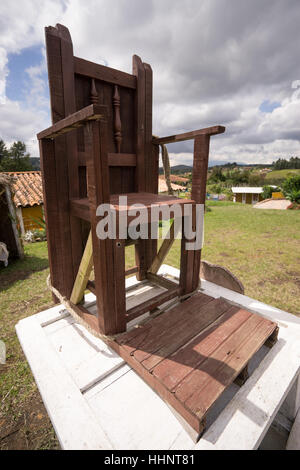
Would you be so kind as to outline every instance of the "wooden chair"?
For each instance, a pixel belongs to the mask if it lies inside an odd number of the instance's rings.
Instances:
[[[247,378],[247,363],[263,344],[273,345],[277,337],[278,328],[276,324],[220,298],[216,299],[200,292],[191,296],[198,287],[201,250],[187,250],[182,235],[179,285],[156,274],[174,239],[174,225],[170,225],[170,238],[165,238],[158,252],[156,239],[99,239],[95,231],[99,219],[95,212],[101,203],[111,203],[119,213],[126,210],[133,203],[142,203],[149,209],[152,204],[170,206],[174,203],[191,205],[204,204],[210,137],[225,131],[222,125],[162,138],[152,138],[152,69],[137,56],[133,56],[133,73],[129,74],[74,57],[70,34],[64,26],[46,27],[46,38],[52,117],[53,125],[39,134],[51,279],[55,292],[92,328],[165,400],[200,434],[204,430],[206,416],[215,401],[235,379],[241,385]],[[158,195],[158,145],[194,139],[194,153],[191,200]],[[147,279],[165,288],[159,295],[126,311],[125,292],[125,246],[135,244],[136,266],[129,273],[135,272],[139,280]],[[184,301],[126,333],[127,322],[177,296],[184,297]],[[95,293],[97,301],[97,317],[81,304],[86,287]],[[119,204],[118,195],[128,195],[128,204],[125,208]],[[88,280],[94,267],[94,281]]]
[[[61,294],[69,299],[92,326],[105,334],[117,333],[126,330],[126,322],[173,297],[191,293],[197,288],[199,277],[200,251],[187,253],[182,242],[180,286],[169,282],[166,291],[153,301],[127,312],[125,306],[125,275],[135,272],[139,281],[148,277],[154,282],[168,284],[157,276],[157,272],[173,241],[173,226],[170,230],[171,238],[166,240],[157,254],[157,240],[99,240],[96,235],[96,225],[99,219],[96,215],[96,209],[100,203],[113,203],[118,211],[118,194],[128,195],[128,204],[141,203],[149,207],[153,204],[162,205],[204,203],[210,136],[224,132],[225,127],[217,126],[163,138],[152,138],[152,71],[150,65],[143,63],[138,56],[133,56],[133,73],[129,74],[87,61],[74,56],[71,38],[68,29],[61,25],[46,28],[46,39],[52,120],[54,126],[38,134],[43,175],[50,267],[52,284]],[[183,140],[194,139],[194,159],[192,189],[192,201],[158,194],[159,145]],[[96,294],[98,310],[98,322],[87,313],[80,303],[86,286]],[[136,267],[125,273],[125,246],[135,243]],[[91,282],[88,277],[94,266],[95,281]]]

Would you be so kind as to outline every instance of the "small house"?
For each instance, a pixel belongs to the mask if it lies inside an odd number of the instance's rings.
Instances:
[[[7,264],[7,258],[23,258],[24,255],[22,242],[21,242],[17,225],[16,209],[13,200],[13,192],[14,178],[8,174],[0,173],[0,249],[1,255],[0,260]]]
[[[233,195],[233,201],[236,202],[247,204],[255,204],[263,200],[262,194],[263,192],[263,188],[261,187],[233,187],[231,188]]]
[[[41,172],[39,171],[27,171],[23,172],[17,172],[1,173],[13,177],[12,189],[14,204],[16,208],[16,212],[20,229],[22,235],[25,235],[26,231],[33,231],[40,228],[38,221],[43,218],[43,194]]]

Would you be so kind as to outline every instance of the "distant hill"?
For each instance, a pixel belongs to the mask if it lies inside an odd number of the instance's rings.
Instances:
[[[40,170],[40,158],[34,157],[30,157],[30,162],[33,168],[33,170]]]
[[[225,167],[233,167],[231,166],[240,167],[248,167],[267,168],[271,168],[273,164],[257,164],[253,163],[249,164],[245,163],[236,163],[225,161],[216,161],[213,160],[209,161],[209,168],[216,167],[214,166]],[[192,172],[192,166],[183,164],[179,165],[171,166],[171,173],[174,174]],[[159,169],[159,174],[163,174],[163,169],[161,166]]]
[[[176,166],[171,166],[171,173],[174,174],[190,172],[192,171],[192,167],[187,165],[174,165]],[[159,169],[159,174],[163,174],[163,169],[161,166]]]

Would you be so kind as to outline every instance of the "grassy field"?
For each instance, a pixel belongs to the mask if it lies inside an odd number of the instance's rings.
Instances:
[[[273,184],[278,184],[282,182],[287,178],[291,176],[298,175],[300,174],[300,169],[285,169],[281,170],[275,170],[268,173],[267,174],[265,178],[265,185],[270,184],[275,183]]]
[[[300,316],[300,211],[255,210],[251,206],[239,204],[214,202],[207,202],[212,210],[205,215],[205,238],[202,258],[229,268],[243,283],[247,295]],[[5,341],[7,348],[7,364],[0,369],[0,449],[23,449],[58,448],[58,444],[30,371],[15,334],[14,326],[20,319],[46,308],[51,305],[51,296],[45,285],[48,272],[47,247],[45,242],[25,245],[26,260],[13,262],[6,268],[0,268],[0,339]],[[165,262],[179,268],[179,241],[175,242]],[[132,266],[134,257],[132,249],[128,249],[126,264]]]

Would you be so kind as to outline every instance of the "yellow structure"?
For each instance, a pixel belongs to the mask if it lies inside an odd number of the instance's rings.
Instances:
[[[25,232],[29,230],[32,231],[42,228],[40,227],[42,226],[35,221],[37,220],[43,219],[43,206],[41,205],[34,205],[36,206],[23,207],[21,208],[24,227]]]
[[[282,192],[272,192],[272,199],[280,199],[284,198],[284,196]]]

